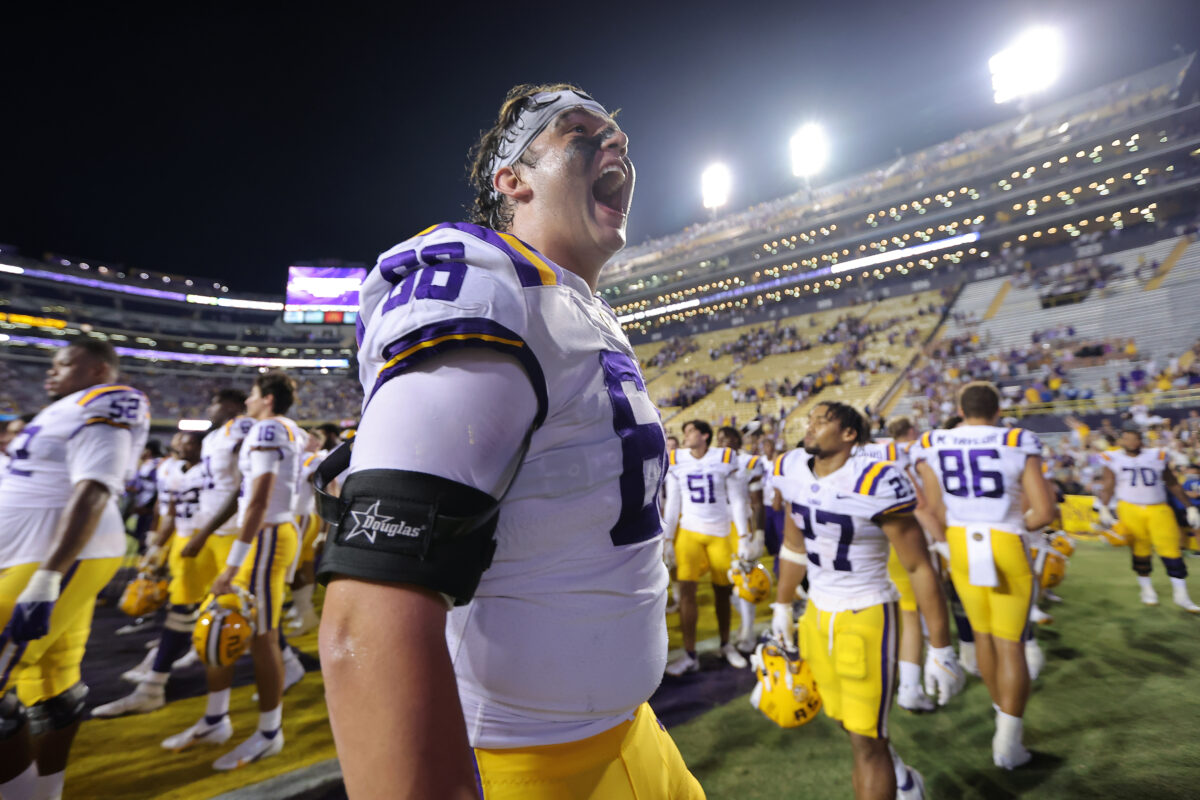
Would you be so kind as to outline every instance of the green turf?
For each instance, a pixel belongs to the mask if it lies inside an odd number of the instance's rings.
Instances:
[[[1036,753],[1033,764],[1010,773],[991,765],[992,709],[984,686],[972,677],[964,693],[935,714],[917,716],[898,709],[891,716],[892,742],[905,760],[924,774],[931,798],[1132,798],[1156,800],[1200,797],[1200,616],[1187,615],[1170,602],[1170,586],[1158,563],[1154,579],[1163,604],[1156,608],[1142,607],[1126,550],[1083,542],[1071,560],[1067,580],[1057,589],[1067,602],[1045,606],[1055,615],[1054,623],[1038,631],[1048,661],[1027,709],[1025,742]],[[741,697],[671,732],[685,759],[711,798],[821,798],[828,800],[853,797],[850,785],[851,759],[846,735],[826,716],[790,732],[778,729]],[[1193,594],[1200,596],[1200,582],[1193,580]]]

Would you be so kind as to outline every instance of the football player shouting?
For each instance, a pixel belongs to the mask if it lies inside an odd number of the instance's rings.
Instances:
[[[347,791],[352,798],[484,798],[496,800],[703,798],[703,792],[646,701],[660,682],[666,660],[665,608],[667,581],[658,504],[665,459],[665,435],[627,338],[611,310],[595,293],[600,269],[623,246],[634,177],[626,136],[602,105],[570,85],[514,87],[477,149],[472,174],[477,195],[474,222],[436,224],[384,253],[362,286],[359,318],[360,376],[367,400],[351,456],[335,451],[317,472],[319,486],[349,460],[339,499],[318,498],[334,519],[317,577],[329,582],[320,632],[327,701]]]

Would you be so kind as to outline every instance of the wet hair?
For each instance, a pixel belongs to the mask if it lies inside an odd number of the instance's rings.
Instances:
[[[964,419],[962,416],[954,415],[944,421],[941,427],[943,429],[950,430],[956,428],[963,423]]]
[[[232,388],[224,388],[215,393],[216,403],[223,404],[230,404],[238,406],[245,410],[246,393],[240,389]]]
[[[690,425],[703,435],[706,436],[710,445],[712,444],[712,439],[713,429],[709,423],[700,419],[688,421],[683,424],[684,429]]]
[[[723,426],[718,429],[718,433],[725,437],[726,442],[732,442],[737,443],[730,445],[735,449],[739,449],[743,442],[742,436],[738,429],[732,426]]]
[[[1000,394],[993,383],[981,381],[977,381],[966,384],[960,392],[958,400],[963,416],[967,418],[986,419],[994,418],[999,412],[1000,408]]]
[[[295,400],[296,385],[293,379],[281,370],[271,370],[256,377],[255,384],[259,389],[260,395],[264,397],[269,395],[273,397],[273,413],[278,414],[285,414],[292,406]]]
[[[544,92],[575,91],[583,93],[578,87],[567,83],[548,84],[520,84],[510,89],[501,105],[497,120],[493,127],[481,133],[481,137],[470,152],[469,181],[476,193],[471,212],[471,221],[504,233],[511,228],[514,209],[512,201],[502,194],[498,196],[493,192],[493,177],[490,167],[506,133],[523,110],[530,105],[533,97]],[[535,160],[527,150],[520,158],[517,163],[533,167]]]
[[[870,441],[870,431],[868,422],[858,410],[849,405],[835,401],[821,402],[817,405],[826,408],[826,418],[837,422],[841,430],[850,430],[855,433],[854,444],[864,444]]]
[[[896,440],[908,435],[914,428],[913,424],[908,417],[899,417],[890,421],[886,427],[886,431],[889,437]]]
[[[119,371],[119,358],[114,348],[109,342],[94,337],[82,336],[70,341],[69,346],[84,352],[88,357],[111,368],[115,371]]]

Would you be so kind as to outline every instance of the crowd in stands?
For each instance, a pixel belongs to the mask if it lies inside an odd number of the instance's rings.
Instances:
[[[230,386],[248,389],[253,379],[252,373],[205,376],[165,372],[138,372],[122,373],[119,380],[143,391],[150,401],[152,417],[156,420],[201,419],[215,391]],[[297,402],[289,416],[303,422],[324,422],[357,418],[361,411],[362,393],[356,376],[345,372],[326,376],[291,373],[297,384]],[[0,414],[20,414],[39,411],[49,402],[42,385],[48,365],[0,360]]]
[[[1104,87],[1078,99],[1074,104],[1044,109],[1035,114],[982,130],[962,134],[953,139],[841,182],[814,189],[807,189],[705,222],[692,225],[677,233],[627,248],[609,269],[609,275],[631,274],[643,266],[663,266],[663,262],[718,252],[746,233],[768,236],[793,232],[804,225],[873,200],[893,188],[905,186],[920,192],[932,192],[934,183],[956,186],[990,166],[1033,146],[1044,147],[1079,142],[1081,138],[1110,127],[1133,121],[1171,102],[1172,92],[1152,94],[1148,85],[1132,89],[1129,81]],[[1171,139],[1190,130],[1190,120],[1169,120],[1154,131]],[[1078,168],[1073,160],[1045,170],[1037,177],[1055,179]],[[867,219],[851,226],[873,227]],[[1165,75],[1150,82],[1178,80]],[[1160,136],[1141,144],[1151,147]],[[1046,134],[1031,136],[1029,132],[1043,130]],[[687,269],[675,278],[687,279]]]
[[[712,376],[693,370],[687,370],[680,373],[683,383],[667,395],[657,398],[658,405],[665,407],[684,407],[692,405],[713,391],[720,382]]]

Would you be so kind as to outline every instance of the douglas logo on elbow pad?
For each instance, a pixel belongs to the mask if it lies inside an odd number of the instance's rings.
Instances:
[[[393,523],[394,517],[380,513],[380,499],[376,501],[364,511],[349,510],[348,514],[353,520],[354,525],[345,535],[341,541],[346,542],[360,535],[366,538],[371,544],[375,544],[377,535],[382,534],[388,537],[402,536],[413,538],[419,537],[427,531],[428,525],[413,526],[403,521]]]

